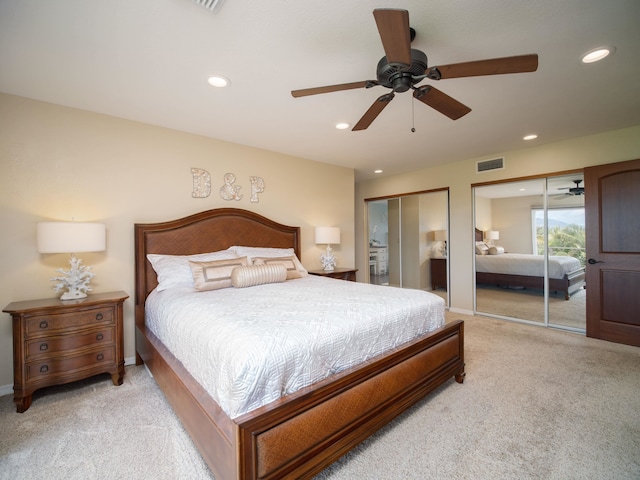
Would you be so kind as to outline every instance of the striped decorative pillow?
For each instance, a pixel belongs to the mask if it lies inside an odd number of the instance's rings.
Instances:
[[[287,278],[287,270],[285,265],[281,263],[276,263],[272,264],[235,267],[231,273],[231,282],[234,288],[241,288],[271,283],[275,283],[284,282]]]

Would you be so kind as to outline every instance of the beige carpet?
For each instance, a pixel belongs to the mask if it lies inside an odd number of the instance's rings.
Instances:
[[[544,323],[544,299],[542,291],[530,289],[513,289],[479,284],[476,288],[476,308],[478,312],[494,314],[512,318],[521,319]],[[549,324],[580,329],[584,332],[586,325],[586,290],[580,289],[571,296],[569,300],[565,299],[564,294],[551,293],[549,297]]]
[[[580,335],[492,319],[448,314],[449,319],[464,318],[465,327],[467,378],[462,386],[452,380],[319,475],[317,479],[639,479],[640,471],[640,349],[586,338]],[[145,368],[130,366],[123,385],[115,388],[107,375],[68,386],[50,388],[37,395],[30,409],[23,414],[16,414],[11,396],[0,397],[0,479],[208,479],[213,478]]]

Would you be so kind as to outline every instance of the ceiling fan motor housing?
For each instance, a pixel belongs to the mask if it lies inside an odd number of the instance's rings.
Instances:
[[[413,77],[418,77],[424,75],[427,68],[427,56],[421,51],[415,49],[411,49],[411,65],[407,68],[403,69],[397,65],[388,63],[386,56],[381,59],[377,66],[377,79],[380,85],[393,89],[394,92],[405,92],[425,77],[416,79]]]

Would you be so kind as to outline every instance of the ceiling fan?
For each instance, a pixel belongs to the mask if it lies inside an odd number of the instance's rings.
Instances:
[[[293,97],[299,97],[360,88],[370,88],[376,86],[382,86],[392,90],[378,98],[352,129],[354,131],[367,129],[398,92],[399,94],[413,88],[413,97],[455,121],[470,112],[470,108],[430,85],[415,86],[425,79],[434,80],[489,75],[530,72],[536,71],[538,64],[538,54],[532,54],[483,60],[429,67],[426,54],[410,47],[415,32],[409,25],[409,12],[401,9],[375,9],[373,13],[386,55],[378,62],[376,74],[378,79],[291,91]]]
[[[573,180],[573,184],[574,182],[576,186],[574,187],[566,187],[558,188],[558,190],[568,190],[568,192],[564,195],[584,195],[584,187],[580,187],[580,183],[582,183],[582,179],[576,179],[578,180]]]

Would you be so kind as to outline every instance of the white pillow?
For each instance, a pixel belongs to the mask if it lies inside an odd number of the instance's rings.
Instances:
[[[278,263],[277,264],[261,265],[254,265],[238,267],[234,268],[231,273],[231,282],[234,288],[241,288],[271,283],[275,283],[284,282],[287,278],[287,271],[285,265]]]
[[[496,255],[503,254],[504,252],[504,247],[498,246],[492,246],[489,250],[489,254],[492,255]]]
[[[234,251],[239,256],[247,256],[251,264],[255,258],[264,258],[293,257],[293,261],[296,271],[300,273],[299,277],[294,277],[288,276],[288,278],[298,278],[308,275],[307,271],[296,256],[293,248],[282,248],[260,247],[233,246],[228,249]]]
[[[193,276],[189,265],[189,261],[210,261],[237,258],[238,255],[232,250],[223,250],[225,251],[212,252],[185,256],[154,254],[148,254],[147,258],[151,264],[157,275],[158,283],[157,290],[160,291],[179,285],[184,285],[193,286]]]

